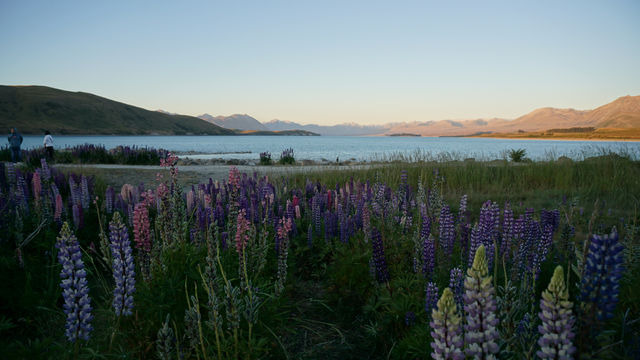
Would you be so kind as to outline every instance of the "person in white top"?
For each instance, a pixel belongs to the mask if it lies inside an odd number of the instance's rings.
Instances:
[[[47,130],[44,137],[43,144],[46,151],[46,155],[48,160],[53,160],[54,153],[53,142],[53,138],[48,130]]]

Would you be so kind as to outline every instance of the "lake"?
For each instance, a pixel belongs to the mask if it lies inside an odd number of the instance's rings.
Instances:
[[[511,149],[526,149],[527,157],[537,160],[555,159],[560,156],[567,156],[576,159],[601,154],[604,149],[627,152],[637,159],[640,152],[640,142],[537,140],[527,140],[443,137],[388,137],[314,136],[70,136],[54,135],[55,149],[87,143],[101,145],[109,149],[121,145],[160,148],[180,152],[197,152],[197,155],[188,155],[192,158],[259,159],[260,152],[269,151],[272,155],[272,159],[278,160],[283,149],[293,148],[295,159],[326,160],[335,161],[337,156],[341,161],[348,160],[362,161],[416,158],[427,160],[440,160],[472,158],[483,160],[499,159],[504,157],[505,152]],[[43,136],[24,136],[23,148],[27,149],[42,146]]]

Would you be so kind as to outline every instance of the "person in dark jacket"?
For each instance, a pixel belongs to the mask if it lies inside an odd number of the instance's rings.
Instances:
[[[11,159],[13,163],[19,162],[21,160],[21,156],[20,147],[22,143],[23,139],[22,135],[21,135],[14,126],[10,130],[10,134],[8,137],[9,145],[11,153]]]

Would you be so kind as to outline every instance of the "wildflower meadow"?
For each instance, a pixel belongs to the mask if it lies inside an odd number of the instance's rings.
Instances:
[[[90,176],[60,171],[42,159],[33,170],[0,162],[0,271],[2,282],[0,294],[0,352],[3,358],[118,359],[432,359],[640,359],[640,216],[637,212],[640,170],[638,161],[613,157],[573,164],[485,164],[445,166],[418,164],[396,164],[349,173],[312,173],[273,178],[242,173],[230,166],[227,180],[190,185],[178,182],[177,156],[156,153],[163,168],[154,184],[128,184],[116,189]],[[280,162],[293,157],[293,149],[283,152]]]

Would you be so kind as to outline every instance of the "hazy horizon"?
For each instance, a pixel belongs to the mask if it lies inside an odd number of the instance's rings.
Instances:
[[[206,113],[213,115],[247,114],[264,123],[274,119],[305,124],[331,125],[351,122],[367,125],[401,122],[500,118],[513,119],[541,107],[571,108],[588,111],[626,95],[640,95],[640,5],[637,1],[497,2],[443,4],[436,2],[324,2],[320,3],[278,2],[211,3],[202,1],[185,3],[128,2],[92,3],[77,1],[53,2],[33,1],[0,4],[0,50],[0,83],[8,85],[43,85],[70,91],[83,91],[144,108],[196,116]]]

